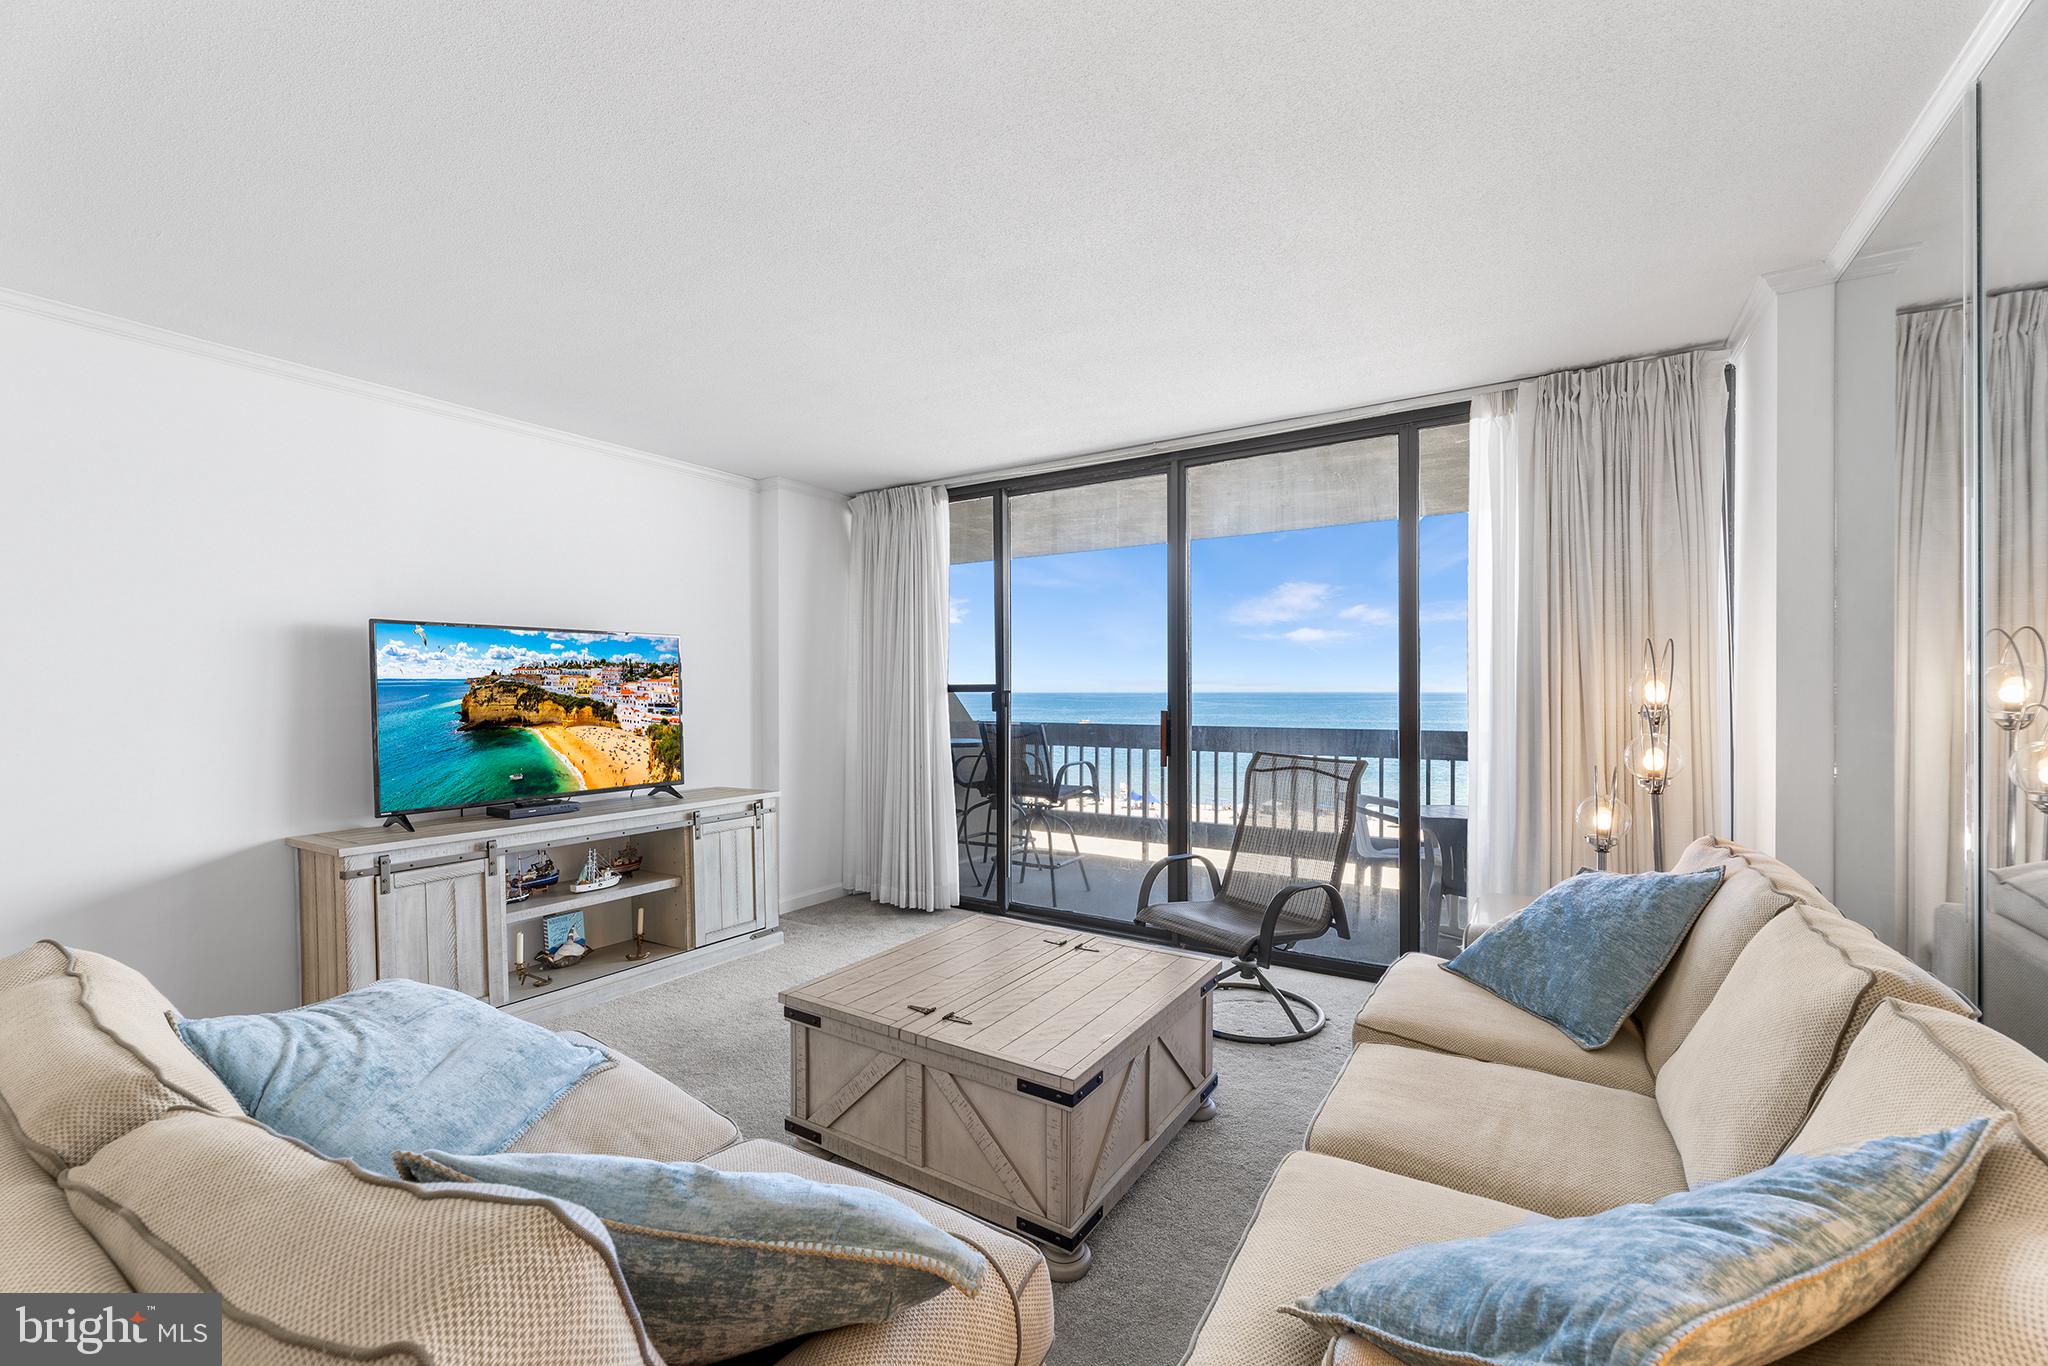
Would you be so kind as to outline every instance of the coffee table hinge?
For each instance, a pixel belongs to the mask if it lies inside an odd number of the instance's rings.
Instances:
[[[783,1013],[786,1018],[814,1028],[820,1027],[822,1023],[821,1016],[801,1011],[788,1007],[784,1007]]]
[[[1072,1093],[1065,1092],[1020,1078],[1017,1082],[1018,1089],[1021,1093],[1071,1108],[1087,1097],[1101,1085],[1104,1079],[1104,1073],[1099,1072]]]

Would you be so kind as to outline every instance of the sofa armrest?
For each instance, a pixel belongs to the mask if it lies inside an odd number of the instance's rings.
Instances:
[[[740,1130],[730,1119],[626,1055],[585,1034],[563,1030],[565,1037],[603,1048],[615,1065],[586,1076],[509,1147],[512,1152],[600,1153],[662,1161],[698,1161],[741,1140]]]

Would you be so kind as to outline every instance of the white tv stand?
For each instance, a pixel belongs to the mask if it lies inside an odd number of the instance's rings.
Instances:
[[[292,838],[298,861],[302,1003],[310,1003],[386,978],[410,978],[460,990],[525,1017],[541,1017],[574,1010],[779,944],[775,791],[701,787],[670,796],[585,800],[576,813],[511,820],[466,816],[419,826],[417,830],[363,828]],[[528,965],[543,945],[542,923],[549,915],[582,910],[591,953],[569,967],[536,970],[549,981],[521,980],[514,970],[514,947],[523,934]],[[612,888],[580,895],[570,889],[592,847],[606,859],[629,841],[641,851],[642,868]],[[506,904],[506,870],[539,861],[551,857],[561,877],[555,887]],[[645,956],[635,960],[635,923],[645,913]]]

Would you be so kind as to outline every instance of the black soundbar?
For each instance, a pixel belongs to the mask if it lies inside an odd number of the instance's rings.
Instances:
[[[503,819],[514,820],[577,812],[580,808],[577,803],[565,800],[493,804],[485,808],[487,816]]]

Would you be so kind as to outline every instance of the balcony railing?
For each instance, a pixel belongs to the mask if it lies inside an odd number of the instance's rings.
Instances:
[[[1394,730],[1199,725],[1192,728],[1192,819],[1198,824],[1232,825],[1243,785],[1243,770],[1253,754],[1260,751],[1366,760],[1361,791],[1390,801],[1398,794],[1400,778],[1398,735]],[[1065,811],[1138,820],[1163,820],[1165,789],[1157,728],[1139,724],[1048,722],[1043,725],[1056,765],[1085,762],[1093,765],[1098,795],[1069,802]],[[1423,801],[1425,807],[1463,807],[1468,798],[1469,766],[1466,731],[1423,731],[1420,737]],[[1018,725],[1033,724],[1028,717],[1019,717]]]

